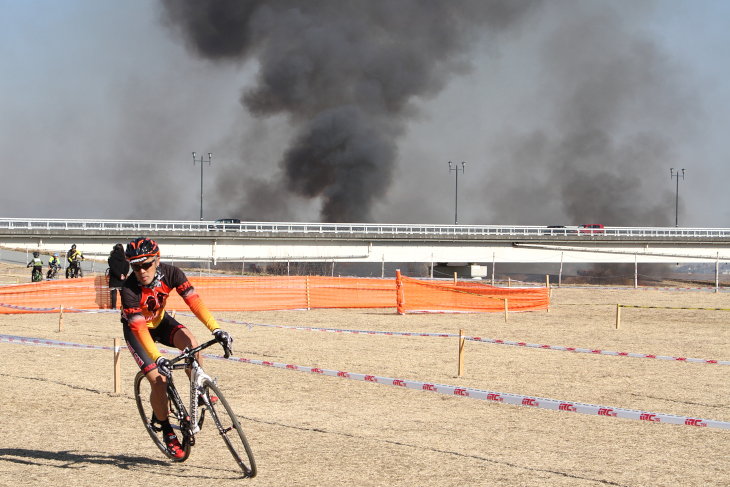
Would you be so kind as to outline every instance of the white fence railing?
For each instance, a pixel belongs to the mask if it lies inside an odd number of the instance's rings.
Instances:
[[[28,219],[6,218],[0,220],[0,230],[52,230],[62,233],[84,231],[118,231],[136,234],[152,231],[157,232],[191,232],[212,231],[241,234],[304,234],[345,237],[349,235],[445,237],[474,236],[573,236],[616,237],[713,238],[730,238],[730,228],[625,227],[608,227],[601,229],[592,229],[577,227],[552,228],[543,226],[495,225],[418,225],[396,224],[353,224],[262,222],[243,222],[239,224],[198,221],[113,220],[73,219]]]

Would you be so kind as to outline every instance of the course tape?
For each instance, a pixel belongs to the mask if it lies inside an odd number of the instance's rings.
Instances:
[[[716,288],[712,287],[649,287],[641,286],[636,288],[632,286],[585,286],[571,285],[557,286],[551,283],[551,288],[556,289],[580,289],[603,290],[642,290],[651,291],[655,290],[664,291],[692,291],[713,292],[717,289],[721,292],[730,291],[730,287],[723,286]]]
[[[658,309],[672,309],[695,310],[711,310],[730,311],[730,308],[715,308],[693,307],[679,307],[647,306],[631,305],[627,305],[619,304],[618,306],[622,308],[635,308]]]
[[[605,350],[558,346],[511,341],[478,337],[464,336],[465,340],[470,341],[520,347],[579,353],[588,353],[596,355],[602,355],[652,359],[707,364],[730,365],[730,361],[711,359],[703,359],[623,352],[618,352]],[[423,333],[355,330],[328,328],[302,327],[262,324],[218,318],[216,321],[243,325],[251,327],[256,326],[283,329],[290,329],[302,331],[314,331],[369,335],[394,336],[422,337],[459,338],[459,334],[437,333]],[[74,312],[93,313],[118,313],[118,310],[90,310],[70,309]],[[180,316],[193,317],[193,314],[177,312]],[[31,310],[40,310],[44,308],[23,308]],[[12,306],[0,303],[0,306]]]
[[[604,350],[547,345],[469,336],[463,338],[468,341],[520,347],[591,354],[662,360],[707,364],[730,365],[730,361],[725,361],[713,359],[703,359],[623,352],[619,352]],[[245,325],[298,330],[303,331],[319,331],[335,333],[344,333],[374,335],[453,338],[460,338],[459,334],[437,333],[422,333],[354,330],[327,328],[301,327],[295,327],[280,325],[271,325],[252,323],[234,320],[218,319],[218,321]],[[177,313],[181,315],[193,317],[193,315],[185,313]]]
[[[680,425],[726,429],[730,429],[730,422],[720,421],[636,410],[610,407],[529,396],[447,385],[400,379],[289,364],[234,357],[227,359],[217,355],[203,354],[206,358],[217,360],[225,360],[289,370],[387,385],[422,391],[463,397],[518,406],[523,406],[541,409],[570,412],[593,415]],[[53,347],[104,350],[114,350],[114,347],[97,346],[0,334],[0,343],[9,343]],[[178,351],[160,350],[164,353],[170,353]]]

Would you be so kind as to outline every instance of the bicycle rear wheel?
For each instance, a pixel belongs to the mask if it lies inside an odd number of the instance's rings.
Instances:
[[[209,394],[218,397],[218,402],[210,407],[210,414],[212,419],[219,431],[232,455],[239,466],[243,470],[246,477],[252,478],[256,476],[257,472],[255,461],[247,440],[238,420],[217,385],[206,379],[202,386],[209,391]]]
[[[183,457],[177,458],[170,454],[163,439],[161,428],[157,425],[152,423],[152,410],[150,402],[151,385],[141,370],[135,377],[134,386],[134,390],[136,403],[145,428],[155,444],[166,456],[176,462],[182,462],[187,459],[191,451],[191,442],[182,432],[179,425],[179,420],[182,416],[174,400],[170,397],[170,393],[168,389],[168,402],[170,411],[168,417],[170,423],[176,431],[184,453]]]

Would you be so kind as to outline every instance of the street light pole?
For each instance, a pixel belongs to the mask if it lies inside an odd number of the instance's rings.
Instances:
[[[192,152],[193,157],[194,165],[199,161],[201,165],[201,173],[200,206],[200,220],[203,221],[203,163],[208,162],[210,167],[211,161],[212,153],[208,153],[208,159],[206,162],[203,158],[203,156],[198,160],[196,157],[196,152]]]
[[[675,175],[674,168],[670,168],[670,175],[672,179],[676,177],[677,181],[676,189],[675,210],[675,227],[678,227],[678,192],[679,180],[680,174],[678,169]],[[681,176],[684,180],[685,171],[684,167],[681,171]]]
[[[453,169],[452,167],[452,163],[453,162],[449,161],[449,172],[454,171],[456,172],[455,197],[455,225],[459,224],[458,223],[458,174],[460,170],[463,174],[465,170],[465,162],[462,162],[462,168],[459,168],[457,163]]]

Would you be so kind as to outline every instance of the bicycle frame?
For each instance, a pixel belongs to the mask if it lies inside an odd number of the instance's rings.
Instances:
[[[199,412],[198,398],[201,397],[206,406],[210,406],[209,399],[205,394],[203,388],[203,383],[206,379],[217,385],[217,379],[212,378],[205,373],[195,357],[199,351],[217,343],[215,339],[193,349],[186,348],[179,356],[171,360],[172,370],[187,369],[191,369],[190,384],[190,415],[188,412],[174,385],[172,377],[168,377],[168,387],[172,392],[173,396],[178,404],[179,411],[183,417],[179,418],[181,426],[184,425],[187,430],[182,433],[189,436],[192,444],[194,444],[194,435],[200,431],[199,419],[203,418],[198,416]],[[184,360],[184,363],[176,363]]]

